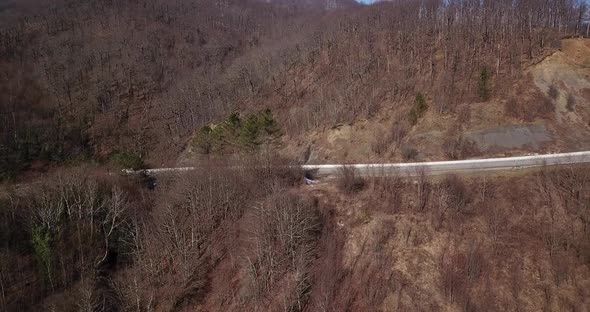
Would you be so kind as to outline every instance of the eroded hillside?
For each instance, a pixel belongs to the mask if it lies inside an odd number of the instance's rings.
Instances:
[[[293,2],[243,1],[151,1],[129,2],[56,0],[37,6],[35,0],[27,0],[4,9],[1,27],[2,83],[9,87],[2,95],[3,135],[3,156],[1,164],[13,179],[21,170],[87,159],[103,163],[121,154],[133,154],[151,166],[174,165],[183,150],[193,151],[194,136],[210,124],[220,124],[235,112],[243,118],[269,109],[280,126],[283,144],[270,146],[289,156],[318,162],[339,161],[459,158],[516,152],[561,149],[560,133],[553,124],[555,100],[545,101],[547,90],[531,88],[527,68],[559,50],[563,37],[580,35],[585,7],[571,3],[535,1],[511,5],[508,1],[479,4],[467,1],[452,2],[389,1],[370,6],[342,5],[327,10],[324,0],[314,7]],[[197,150],[196,155],[182,155],[181,160],[211,157]],[[236,144],[227,144],[230,148],[212,156],[236,153]],[[30,128],[22,127],[28,119],[35,119]],[[494,142],[509,142],[497,149]]]
[[[77,311],[84,309],[95,311],[296,311],[495,311],[518,310],[527,311],[586,310],[590,296],[590,172],[587,167],[549,168],[506,175],[360,178],[347,168],[338,178],[312,186],[303,185],[298,170],[284,170],[274,156],[242,163],[239,169],[229,169],[221,163],[209,163],[211,170],[200,170],[192,174],[160,179],[156,192],[140,186],[140,180],[91,176],[87,170],[72,170],[23,189],[4,189],[0,195],[0,232],[3,243],[0,250],[1,307],[10,311],[37,310]]]
[[[397,178],[378,179],[366,182],[364,188],[347,188],[344,182],[320,186],[311,192],[327,207],[332,209],[337,234],[331,237],[341,244],[338,248],[324,250],[320,266],[314,296],[317,305],[336,311],[349,307],[353,310],[394,311],[504,311],[508,310],[539,311],[578,309],[584,311],[589,304],[587,289],[590,280],[588,222],[588,207],[579,183],[587,178],[587,168],[571,168],[563,170],[549,170],[508,177],[475,176],[469,178],[450,176],[434,179],[419,177],[408,181]],[[335,257],[340,266],[333,266]]]
[[[489,156],[498,156],[585,150],[589,148],[590,99],[588,95],[590,83],[590,39],[566,39],[561,42],[561,48],[540,57],[538,61],[525,67],[521,76],[503,90],[498,90],[490,101],[458,102],[456,111],[442,114],[435,110],[438,93],[429,94],[426,100],[429,109],[415,126],[406,124],[403,107],[413,105],[414,98],[407,99],[405,104],[384,99],[379,111],[373,117],[285,139],[285,153],[299,155],[311,154],[308,160],[313,163],[331,163],[398,161],[409,160],[408,154],[413,154],[412,160],[435,160]]]
[[[267,0],[0,1],[0,311],[507,311],[587,310],[590,285],[590,174],[586,166],[472,176],[362,177],[344,167],[337,178],[306,186],[298,163],[315,163],[437,160],[588,149],[590,44],[583,31],[588,26],[587,9],[583,2],[555,0],[499,1],[383,1],[367,7],[344,0]],[[195,172],[157,176],[121,174],[121,170],[189,164],[197,165]]]

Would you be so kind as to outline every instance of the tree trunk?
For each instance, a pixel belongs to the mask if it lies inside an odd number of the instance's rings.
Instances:
[[[498,46],[498,54],[496,68],[496,76],[499,76],[500,64],[501,52],[501,48],[500,44],[496,45]]]
[[[6,304],[6,300],[4,282],[2,273],[0,273],[0,300],[1,298],[0,305],[0,309],[2,309],[2,311],[7,311]]]

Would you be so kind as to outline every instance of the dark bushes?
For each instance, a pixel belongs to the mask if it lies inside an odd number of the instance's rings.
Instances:
[[[485,271],[486,265],[486,259],[479,242],[469,241],[466,247],[467,250],[464,252],[457,249],[447,250],[442,256],[440,260],[440,267],[442,287],[443,291],[449,302],[457,304],[466,311],[472,311],[474,303],[472,302],[471,291],[476,282]]]
[[[575,109],[576,102],[575,97],[571,94],[569,94],[567,98],[566,107],[566,108],[569,112],[573,112]]]
[[[82,279],[107,278],[111,267],[119,261],[124,262],[129,251],[129,233],[133,232],[133,226],[130,220],[128,193],[109,181],[100,181],[89,176],[85,170],[74,170],[52,176],[50,180],[28,186],[25,190],[21,190],[9,195],[10,201],[5,203],[13,207],[4,207],[0,204],[1,216],[10,211],[10,225],[3,224],[7,237],[13,239],[10,243],[0,245],[0,250],[15,251],[21,263],[13,262],[2,278],[9,281],[17,281],[16,277],[31,273],[31,292],[22,296],[29,299],[12,308],[22,310],[35,304],[44,296],[55,293],[74,284]],[[34,272],[22,272],[28,268],[34,268]],[[93,300],[102,300],[98,294]]]
[[[145,168],[145,165],[142,158],[138,153],[128,152],[116,152],[111,156],[111,160],[114,165],[122,169],[128,169],[137,170]]]
[[[381,155],[388,149],[390,144],[390,140],[387,136],[383,130],[378,130],[374,135],[375,138],[371,144],[371,148],[373,152],[379,155]]]
[[[79,116],[75,119],[64,118],[55,107],[54,101],[47,95],[48,91],[37,81],[30,68],[5,62],[0,62],[0,180],[15,178],[18,174],[27,169],[35,162],[59,163],[85,156],[89,151],[86,120]]]
[[[408,120],[412,126],[417,124],[420,118],[422,118],[428,109],[428,105],[427,105],[425,97],[420,93],[418,93],[415,98],[414,104],[409,114]]]
[[[355,193],[361,191],[365,186],[365,180],[361,177],[359,175],[357,171],[354,167],[348,166],[342,166],[339,170],[338,181],[338,185],[339,189],[347,193]]]
[[[449,137],[444,141],[443,145],[443,149],[445,153],[448,158],[454,160],[463,159],[475,156],[479,153],[476,143],[460,134],[458,135]]]
[[[481,100],[486,101],[490,98],[490,90],[489,83],[491,76],[490,72],[487,68],[483,68],[480,72],[479,76],[478,87],[479,96]]]
[[[555,85],[551,85],[548,90],[548,95],[552,100],[556,100],[559,96],[559,91]]]
[[[447,205],[452,209],[458,211],[463,211],[463,210],[469,202],[469,193],[462,179],[460,179],[456,174],[447,176],[441,186],[447,191]]]
[[[538,113],[542,115],[547,115],[553,113],[555,110],[555,103],[549,98],[543,98],[539,103],[537,110]]]
[[[392,145],[397,148],[401,145],[408,132],[408,122],[397,118],[393,123],[388,131],[378,131],[375,135],[375,139],[372,144],[372,150],[377,154],[381,155]]]
[[[208,154],[217,151],[222,151],[227,148],[253,149],[264,142],[280,134],[280,127],[269,108],[255,114],[249,114],[244,120],[240,114],[235,112],[229,115],[227,119],[223,122],[202,127],[196,134],[193,140],[193,146],[197,147],[202,154]]]
[[[548,97],[539,97],[534,99],[534,103],[527,102],[526,99],[511,97],[504,104],[504,114],[507,116],[527,121],[531,121],[538,117],[547,117],[554,112],[555,107],[554,100]]]
[[[406,161],[408,161],[415,160],[418,155],[418,151],[413,147],[409,145],[405,144],[407,145],[403,145],[401,149],[402,158]]]

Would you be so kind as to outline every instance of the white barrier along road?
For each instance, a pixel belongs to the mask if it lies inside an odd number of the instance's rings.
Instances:
[[[424,172],[429,175],[469,172],[486,171],[498,171],[527,168],[543,166],[549,166],[575,164],[590,163],[590,151],[579,152],[541,155],[512,157],[501,158],[479,159],[452,161],[424,162],[416,163],[374,164],[357,164],[345,165],[355,169],[359,173],[365,175],[384,175],[393,174],[414,175]],[[304,170],[314,171],[317,176],[328,176],[337,174],[340,169],[343,165],[339,164],[337,165],[306,165],[302,166]]]
[[[384,175],[395,174],[414,175],[423,172],[430,175],[484,171],[499,171],[544,166],[549,166],[590,163],[590,151],[540,155],[499,158],[447,161],[412,163],[376,164],[352,164],[348,165],[340,164],[316,165],[303,165],[302,169],[306,171],[313,171],[315,176],[328,176],[338,174],[338,171],[344,166],[355,168],[357,172],[363,175]],[[137,171],[129,170],[124,170],[125,173],[130,174],[144,173],[150,175],[167,173],[193,171],[197,167],[182,167],[180,168],[169,168],[149,169]]]

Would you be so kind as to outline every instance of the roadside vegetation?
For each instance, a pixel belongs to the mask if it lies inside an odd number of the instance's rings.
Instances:
[[[142,158],[139,154],[131,152],[116,152],[111,155],[110,159],[111,163],[115,165],[118,169],[130,169],[135,170],[144,169],[145,165]]]
[[[408,118],[411,125],[415,125],[419,122],[420,117],[421,119],[428,109],[428,106],[424,97],[425,96],[420,93],[418,93],[415,98],[414,104],[411,110]]]
[[[519,310],[528,311],[578,309],[587,306],[590,271],[590,170],[586,167],[547,168],[513,177],[486,176],[472,177],[449,176],[430,177],[426,171],[410,178],[400,176],[360,177],[352,168],[344,167],[334,183],[311,187],[302,185],[302,172],[271,156],[247,160],[232,168],[218,162],[186,175],[162,178],[156,191],[143,187],[138,178],[95,178],[84,169],[62,172],[24,190],[3,189],[0,199],[0,264],[1,306],[7,311],[38,310],[74,311],[82,308],[97,311],[163,311],[189,309],[242,311],[259,309],[304,311],[353,309],[357,311],[402,309],[413,310]]]
[[[268,142],[280,135],[280,128],[271,111],[268,109],[258,113],[242,116],[238,113],[231,113],[226,120],[220,123],[207,125],[200,129],[193,140],[193,147],[197,148],[199,152],[203,154],[235,152],[237,150],[246,150],[252,151],[265,142]]]
[[[587,7],[577,2],[567,1],[482,2],[462,1],[448,2],[390,1],[371,6],[358,6],[351,0],[324,0],[290,1],[227,0],[223,4],[210,0],[197,2],[152,0],[138,2],[93,0],[86,2],[59,0],[48,3],[36,0],[25,0],[0,11],[0,176],[11,179],[27,169],[59,165],[80,157],[102,163],[119,150],[139,153],[147,165],[160,164],[176,157],[193,141],[204,154],[233,145],[250,149],[260,144],[269,128],[260,125],[264,109],[270,109],[281,133],[291,137],[378,116],[383,110],[392,109],[402,127],[421,126],[430,110],[433,119],[455,114],[460,105],[506,97],[516,83],[523,81],[523,68],[556,51],[562,38],[582,35]],[[551,103],[519,99],[506,110],[518,119],[550,118]],[[234,112],[238,114],[241,124],[217,129],[218,124]],[[399,151],[398,139],[391,137],[394,144],[377,146],[377,151]],[[539,102],[541,113],[532,103]]]
[[[528,171],[508,176],[429,176],[425,170],[413,177],[360,175],[353,167],[344,166],[333,180],[307,186],[298,163],[331,160],[318,152],[329,147],[346,158],[348,153],[410,162],[426,160],[434,153],[449,160],[484,156],[470,133],[486,117],[488,124],[547,122],[547,132],[589,123],[585,91],[557,81],[531,78],[529,71],[559,50],[564,37],[581,43],[571,51],[585,51],[589,7],[582,1],[546,0],[508,1],[384,1],[367,7],[350,0],[174,0],[111,1],[107,0],[19,0],[0,5],[0,311],[442,311],[585,311],[590,304],[590,169],[585,166]],[[193,161],[198,169],[184,174],[123,176],[120,170],[167,166]],[[568,141],[583,141],[584,135],[568,135]],[[568,76],[582,79],[573,67]]]
[[[475,177],[448,176],[444,177],[428,177],[425,172],[409,179],[392,176],[388,177],[363,178],[366,188],[359,193],[352,194],[343,190],[339,196],[330,195],[325,203],[327,209],[332,209],[340,227],[330,237],[329,247],[322,250],[312,303],[313,308],[328,307],[333,310],[350,309],[359,311],[372,310],[397,310],[500,311],[507,310],[540,311],[584,308],[588,303],[586,286],[590,278],[590,237],[588,233],[590,205],[590,170],[586,167],[557,168],[548,168],[514,177],[483,176]],[[348,176],[341,175],[339,184],[349,180]]]

